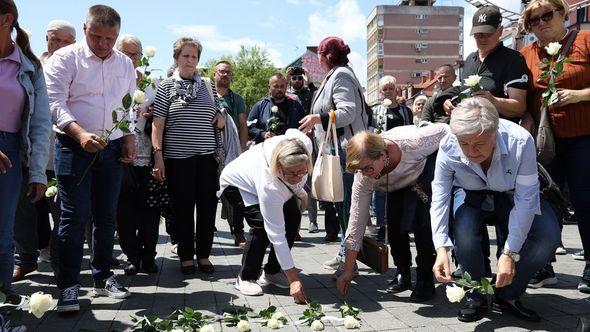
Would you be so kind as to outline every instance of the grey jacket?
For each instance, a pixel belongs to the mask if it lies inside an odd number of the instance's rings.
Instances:
[[[361,93],[362,89],[359,82],[351,68],[348,66],[333,67],[328,73],[317,92],[312,104],[312,114],[320,114],[322,118],[322,123],[315,126],[315,136],[318,144],[324,139],[329,119],[329,111],[334,108],[336,120],[336,127],[339,132],[340,147],[345,151],[348,141],[354,134],[362,131],[367,130],[368,117],[364,110],[364,99]]]

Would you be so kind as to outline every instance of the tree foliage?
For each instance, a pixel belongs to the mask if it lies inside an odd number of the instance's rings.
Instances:
[[[214,80],[214,68],[216,63],[221,60],[229,61],[232,65],[233,77],[233,81],[231,85],[232,90],[240,94],[244,99],[248,112],[254,104],[268,94],[268,79],[277,70],[272,63],[267,52],[261,49],[257,46],[253,46],[248,49],[242,45],[240,50],[235,56],[225,55],[217,59],[212,59],[207,62],[205,66],[207,69],[207,75]]]

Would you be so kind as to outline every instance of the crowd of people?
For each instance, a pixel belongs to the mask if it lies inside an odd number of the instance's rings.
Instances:
[[[305,69],[298,67],[268,77],[268,93],[248,111],[240,94],[232,89],[232,63],[223,60],[216,64],[212,80],[195,71],[204,47],[196,38],[183,37],[172,43],[172,66],[164,80],[151,79],[143,98],[123,117],[133,124],[131,132],[112,114],[147,78],[138,68],[144,49],[138,37],[120,33],[121,16],[110,6],[96,5],[89,7],[80,42],[73,24],[63,20],[52,20],[46,29],[47,50],[39,59],[31,50],[27,34],[19,25],[17,8],[13,0],[0,0],[0,235],[0,287],[10,293],[12,285],[37,269],[37,259],[51,262],[59,292],[57,312],[79,311],[80,273],[85,239],[90,249],[94,295],[125,299],[132,294],[117,280],[111,268],[121,263],[112,255],[116,232],[125,257],[124,274],[157,273],[156,250],[160,220],[164,218],[182,274],[216,273],[210,257],[219,201],[237,247],[243,248],[242,265],[234,287],[245,296],[262,295],[267,284],[288,289],[297,304],[308,300],[291,249],[300,234],[302,212],[308,210],[310,233],[318,233],[317,206],[325,211],[326,242],[340,241],[339,251],[322,266],[334,271],[335,286],[344,296],[358,273],[357,259],[368,225],[375,216],[378,240],[388,239],[396,271],[386,290],[392,294],[412,289],[410,301],[423,302],[435,297],[435,281],[446,283],[468,272],[474,280],[492,277],[496,290],[492,300],[502,311],[535,322],[541,318],[519,300],[527,287],[540,287],[557,282],[551,263],[561,243],[558,203],[541,194],[538,168],[544,166],[559,186],[567,188],[579,229],[585,263],[577,289],[590,294],[590,176],[584,169],[590,150],[590,34],[586,31],[570,32],[564,25],[569,9],[565,0],[532,0],[521,16],[522,27],[538,39],[518,52],[500,43],[502,15],[496,6],[483,6],[475,13],[471,32],[478,50],[467,56],[459,82],[478,74],[481,89],[465,97],[465,85],[458,84],[454,66],[444,65],[437,69],[438,90],[432,97],[414,96],[411,108],[397,96],[396,79],[388,74],[378,81],[383,102],[371,108],[366,105],[361,84],[349,64],[350,47],[339,37],[325,37],[318,46],[319,64],[327,73],[319,88],[308,82]],[[539,121],[543,95],[549,84],[537,64],[550,56],[544,46],[558,41],[569,59],[557,81],[557,101],[548,107],[557,150],[553,161],[539,167],[534,134]],[[311,175],[317,156],[325,153],[339,155],[344,197],[341,202],[318,202],[310,195]],[[490,309],[486,297],[473,291],[458,313],[458,319],[467,322],[482,319]],[[493,275],[487,224],[496,226],[497,266]],[[412,288],[410,232],[416,245],[416,283]],[[321,151],[330,124],[336,127],[336,144]],[[57,181],[57,196],[45,198],[48,179]],[[457,268],[452,270],[449,255],[451,250]],[[272,248],[263,267],[264,257],[269,244]]]

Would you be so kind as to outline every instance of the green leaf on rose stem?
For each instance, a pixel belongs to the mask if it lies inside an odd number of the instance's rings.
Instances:
[[[466,271],[464,273],[464,279],[469,283],[471,283],[472,279],[471,275]]]
[[[544,98],[548,98],[551,94],[551,91],[552,90],[548,89],[546,90],[542,93],[542,97]]]
[[[566,58],[561,62],[566,63],[572,63],[573,61],[574,60],[570,58]]]
[[[557,92],[553,92],[555,93],[552,93],[550,98],[549,101],[549,105],[553,105],[555,103],[559,101],[559,97]]]
[[[488,290],[491,285],[487,278],[483,277],[482,279],[481,277],[481,286],[483,290],[483,291],[487,293]]]
[[[112,122],[115,123],[116,123],[118,119],[117,110],[115,110],[117,109],[113,110],[111,114],[112,118]]]
[[[544,79],[548,77],[549,77],[549,71],[543,71],[540,75],[539,77],[542,79]]]
[[[132,103],[132,98],[130,94],[128,93],[123,97],[122,102],[124,110],[125,109],[129,109],[131,107]]]
[[[549,63],[547,62],[538,62],[536,66],[541,69],[544,69],[548,67],[549,65]]]
[[[555,69],[554,67],[555,73],[555,75],[558,76],[562,74],[563,72],[563,62],[560,61],[555,64]]]

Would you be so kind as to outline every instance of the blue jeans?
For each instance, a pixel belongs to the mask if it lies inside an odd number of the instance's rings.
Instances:
[[[0,151],[8,157],[12,164],[5,174],[0,174],[0,275],[0,288],[11,289],[12,275],[14,264],[13,229],[19,196],[17,193],[21,185],[22,171],[21,167],[19,133],[8,133],[0,131]]]
[[[503,300],[516,300],[525,292],[527,285],[533,274],[542,268],[551,260],[560,241],[560,231],[556,215],[549,203],[541,198],[541,216],[536,214],[525,242],[520,251],[520,261],[515,265],[516,273],[512,284],[496,290],[496,295]],[[454,215],[453,226],[455,251],[463,271],[467,271],[475,280],[479,280],[485,275],[484,252],[482,245],[481,225],[485,216],[491,213],[468,203],[471,199],[470,195],[481,195],[481,193],[466,191],[457,187],[454,191]],[[502,248],[508,235],[508,220],[507,216],[512,206],[496,206],[494,212],[507,217],[498,219],[496,226],[497,242],[498,248]]]
[[[590,135],[587,136],[568,138],[560,138],[556,139],[556,156],[554,160],[547,169],[556,183],[561,187],[567,182],[570,193],[570,198],[574,208],[578,226],[586,261],[590,261],[590,172],[587,171],[590,164]]]
[[[376,226],[385,226],[385,208],[386,198],[387,194],[384,192],[375,190],[372,195],[372,200],[371,204],[376,218]]]
[[[91,215],[93,222],[93,245],[94,257],[91,263],[92,276],[96,280],[104,280],[112,275],[111,268],[118,197],[122,181],[123,171],[123,165],[118,160],[121,156],[121,139],[111,141],[98,155],[86,175],[82,179],[82,175],[92,162],[95,154],[84,151],[77,142],[65,135],[60,135],[56,141],[55,160],[55,170],[58,182],[58,189],[61,200],[61,218],[58,231],[59,245],[59,274],[57,282],[57,286],[62,289],[79,284],[79,276],[83,255],[84,229]]]

